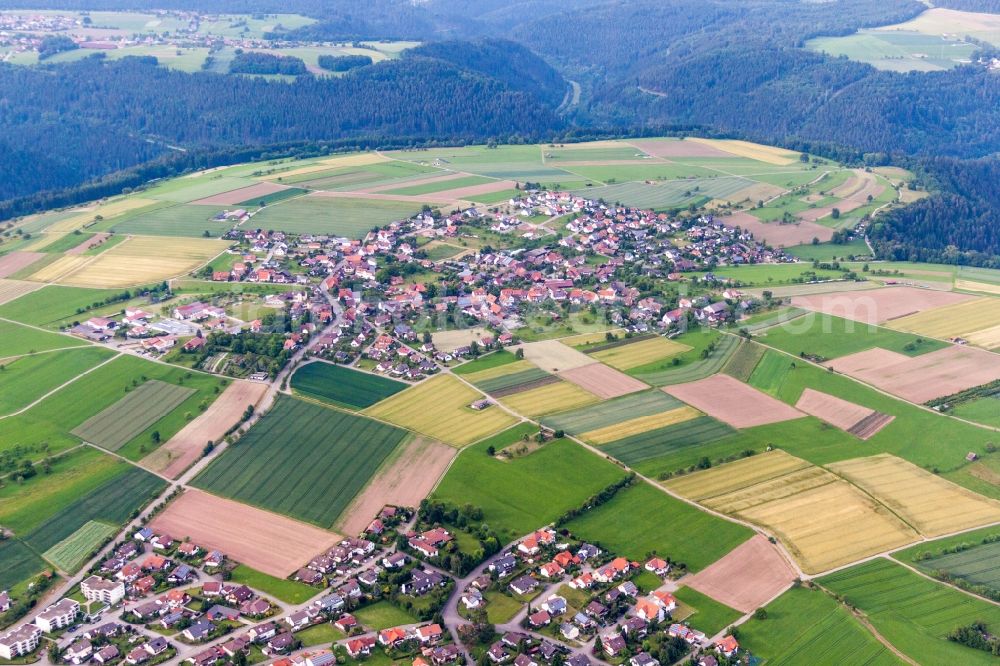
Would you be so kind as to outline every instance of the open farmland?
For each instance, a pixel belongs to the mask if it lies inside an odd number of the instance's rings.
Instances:
[[[97,306],[109,297],[119,293],[115,291],[48,285],[39,290],[16,299],[0,306],[0,316],[35,326],[54,328],[61,324],[73,321],[79,318],[78,310],[85,310]],[[80,340],[64,337],[62,346],[73,344],[85,344]],[[35,338],[50,339],[50,337],[34,332]]]
[[[641,561],[652,553],[686,564],[690,570],[697,571],[717,560],[753,534],[748,528],[711,515],[676,499],[647,483],[639,482],[620,491],[609,501],[582,514],[565,525],[576,537],[631,559]]]
[[[864,664],[868,666],[902,666],[906,663],[880,642],[849,610],[823,591],[796,586],[766,606],[767,619],[752,619],[740,627],[740,646],[770,663],[794,666],[815,666],[819,654],[831,664]]]
[[[765,222],[748,213],[736,212],[718,219],[728,227],[738,227],[744,231],[752,233],[757,240],[761,240],[775,247],[788,247],[807,244],[817,238],[821,241],[829,241],[833,235],[833,229],[811,221],[803,220],[790,224],[783,224],[777,221]]]
[[[651,431],[665,428],[698,418],[702,414],[692,407],[684,406],[678,408],[649,416],[638,417],[602,428],[581,433],[580,437],[588,442],[599,445],[608,443],[642,434]]]
[[[894,320],[888,325],[892,328],[912,332],[917,334],[940,338],[963,337],[985,329],[990,329],[1000,325],[1000,299],[987,297],[968,300],[964,299],[956,303],[936,308]]]
[[[690,382],[706,378],[720,371],[739,345],[739,339],[735,336],[718,334],[714,332],[697,334],[697,345],[693,350],[674,357],[680,360],[680,366],[673,366],[672,361],[657,363],[633,369],[630,374],[653,386],[664,386]],[[705,359],[700,356],[701,350],[708,349],[707,345],[714,342],[714,346]],[[692,336],[685,336],[685,340],[695,346]]]
[[[568,411],[543,418],[542,423],[549,427],[575,434],[602,429],[631,419],[657,415],[663,412],[673,410],[683,406],[681,402],[662,392],[650,390],[640,393],[635,393],[611,400],[607,400],[588,408]]]
[[[819,583],[844,598],[846,602],[862,611],[877,631],[904,654],[923,663],[995,664],[995,657],[984,651],[979,651],[945,639],[950,632],[959,627],[982,621],[990,628],[1000,626],[1000,607],[925,578],[885,559],[877,559],[822,578]]]
[[[481,370],[458,373],[467,381],[471,383],[484,392],[500,397],[509,393],[516,393],[524,386],[533,386],[535,382],[549,378],[557,382],[556,378],[527,361],[514,361],[491,367],[485,367]],[[515,358],[510,354],[511,359]]]
[[[548,414],[582,407],[599,401],[598,396],[570,382],[564,381],[558,381],[524,391],[506,395],[500,399],[502,403],[515,412],[533,418]]]
[[[339,535],[282,516],[196,490],[188,490],[152,520],[151,526],[178,538],[187,538],[206,549],[218,549],[234,560],[275,577],[284,578],[314,557],[336,545],[341,539]],[[246,529],[251,524],[254,530]]]
[[[196,461],[202,455],[207,441],[217,442],[222,439],[230,428],[238,423],[249,406],[256,406],[268,389],[265,384],[236,380],[205,411],[189,423],[166,443],[141,460],[142,466],[170,478],[176,478]]]
[[[801,412],[727,375],[720,374],[695,382],[671,386],[664,390],[674,397],[687,403],[711,416],[736,428],[744,428],[800,418],[804,416]]]
[[[7,358],[68,347],[80,347],[87,344],[83,341],[72,337],[39,331],[13,322],[0,320],[0,359]]]
[[[960,346],[950,346],[944,349],[912,358],[893,352],[877,348],[836,359],[828,364],[835,370],[848,375],[912,402],[922,403],[990,382],[1000,376],[1000,356],[986,351]]]
[[[884,507],[851,485],[827,471],[780,451],[774,451],[685,476],[667,483],[669,488],[712,509],[748,520],[772,530],[796,558],[805,572],[818,573],[918,539],[919,535]]]
[[[14,251],[0,257],[0,278],[7,278],[16,273],[25,269],[46,256],[44,253],[34,252]]]
[[[39,557],[33,550],[17,539],[0,540],[0,560],[4,565],[0,570],[0,588],[7,590],[12,588],[31,577],[50,569],[46,562]]]
[[[748,382],[760,360],[764,355],[767,349],[763,346],[749,341],[743,341],[723,367],[722,372],[742,382]]]
[[[629,465],[633,466],[665,456],[677,451],[706,444],[736,434],[734,430],[727,425],[708,416],[700,416],[676,424],[617,439],[600,447],[603,452]]]
[[[866,440],[876,434],[895,418],[822,392],[806,388],[795,405],[799,410],[816,417],[861,439]]]
[[[641,381],[603,364],[599,363],[592,364],[561,371],[557,373],[559,377],[573,383],[605,400],[647,389],[647,385]]]
[[[464,446],[497,432],[516,423],[516,418],[494,405],[482,410],[473,410],[470,405],[484,396],[452,376],[439,375],[393,396],[367,409],[365,413],[375,418],[385,420],[456,446]]]
[[[524,351],[524,358],[547,372],[555,372],[582,367],[596,363],[593,358],[555,340],[542,341],[527,343],[518,347]]]
[[[726,605],[746,613],[764,605],[789,587],[797,576],[795,570],[775,546],[762,535],[757,534],[706,568],[685,581],[685,585],[706,595]]]
[[[110,229],[117,234],[133,234],[147,236],[201,238],[206,231],[213,237],[221,236],[231,228],[233,221],[219,221],[212,219],[224,209],[225,205],[207,205],[200,201],[188,204],[163,205],[125,216],[110,225]],[[159,243],[166,245],[168,241],[161,237]]]
[[[156,380],[151,380],[141,385],[110,407],[102,411],[75,428],[71,432],[85,441],[112,451],[118,450],[140,433],[176,408],[194,393],[194,389],[179,386]]]
[[[945,348],[947,344],[942,341],[919,337],[912,334],[829,315],[810,313],[770,328],[756,335],[758,341],[797,356],[804,354],[825,359],[836,358],[875,348],[889,350],[894,353],[914,356]]]
[[[930,310],[971,300],[971,296],[952,292],[901,286],[896,286],[858,291],[834,292],[816,295],[794,296],[791,300],[793,306],[863,323],[880,324]]]
[[[75,573],[87,561],[94,550],[119,530],[117,528],[97,521],[88,521],[69,537],[50,548],[44,554],[44,558],[62,571],[69,573]]]
[[[871,457],[855,459],[831,464],[828,468],[857,486],[884,504],[925,536],[932,537],[968,528],[1000,521],[1000,502],[982,497],[920,468],[898,457],[885,454]]]
[[[324,362],[314,362],[302,366],[293,374],[290,383],[291,388],[303,395],[336,405],[352,409],[364,409],[407,388],[408,384],[383,377]]]
[[[4,379],[0,384],[0,416],[6,415],[25,407],[46,394],[115,355],[112,351],[96,346],[83,347],[19,357],[13,360],[0,361]]]
[[[705,633],[709,636],[713,636],[733,625],[733,623],[741,617],[742,613],[690,587],[682,586],[675,591],[674,595],[683,607],[693,610],[691,614],[684,618],[684,623],[695,629]]]
[[[264,199],[271,195],[291,189],[284,185],[270,182],[259,182],[255,184],[209,196],[192,202],[199,205],[221,207],[236,206],[249,201]]]
[[[6,279],[0,278],[0,305],[14,300],[39,289],[44,286],[34,282]]]
[[[689,346],[668,340],[663,337],[657,336],[651,338],[614,346],[607,349],[589,352],[592,357],[614,368],[624,371],[663,359],[688,350]]]
[[[273,408],[240,439],[238,445],[230,447],[194,479],[194,485],[209,491],[328,528],[335,522],[380,466],[406,436],[405,431],[369,419],[280,395]]]
[[[580,506],[590,496],[625,476],[620,468],[568,440],[558,440],[548,443],[527,455],[504,462],[486,454],[489,445],[500,450],[537,431],[537,426],[522,424],[466,449],[456,458],[434,492],[433,497],[459,506],[470,504],[483,509],[484,521],[506,538],[518,537],[549,523],[568,510]],[[545,501],[539,501],[539,493],[544,493]]]
[[[420,211],[423,202],[387,199],[334,197],[317,194],[299,197],[269,206],[253,217],[255,225],[288,233],[318,233],[360,238],[373,228],[397,220],[407,218]]]

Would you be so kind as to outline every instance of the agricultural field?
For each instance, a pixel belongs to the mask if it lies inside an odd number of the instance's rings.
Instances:
[[[152,380],[142,384],[108,408],[95,415],[70,432],[85,441],[111,451],[117,451],[140,433],[175,409],[194,393],[194,389],[179,386],[156,380]]]
[[[818,573],[918,539],[920,535],[887,509],[851,485],[827,471],[780,451],[774,451],[669,481],[666,485],[670,489],[709,508],[767,527],[781,540],[807,573]]]
[[[305,396],[350,409],[364,409],[407,388],[407,384],[379,376],[324,362],[314,362],[302,366],[291,376],[290,385],[293,390]]]
[[[624,371],[653,363],[691,349],[689,346],[668,340],[659,336],[647,339],[635,341],[622,341],[627,343],[604,349],[599,349],[588,352],[592,357],[614,368]]]
[[[677,589],[674,594],[677,600],[685,606],[694,609],[695,613],[685,618],[685,622],[694,628],[705,633],[710,637],[725,629],[742,616],[741,612],[729,607],[694,589],[685,586]]]
[[[364,414],[387,421],[458,447],[464,446],[495,433],[516,423],[516,418],[494,405],[481,410],[473,410],[470,405],[483,398],[481,394],[452,376],[441,375],[420,383],[365,410]]]
[[[578,408],[598,402],[598,396],[570,382],[564,381],[558,381],[535,388],[507,395],[501,398],[501,403],[516,412],[532,418],[536,418],[544,415]]]
[[[566,524],[565,528],[579,538],[634,560],[642,561],[653,552],[676,563],[683,563],[692,571],[703,569],[752,536],[752,532],[748,528],[711,515],[676,499],[649,484],[640,481],[627,488],[621,490],[608,502],[584,513]]]
[[[988,348],[1000,346],[1000,336],[997,332],[1000,328],[1000,299],[987,297],[966,300],[897,319],[888,324],[891,328],[937,338],[948,339],[956,337],[968,338],[970,342]]]
[[[95,289],[49,285],[36,291],[4,304],[0,306],[0,317],[44,328],[55,328],[80,319],[82,315],[77,311],[100,307],[104,300],[121,293],[115,290]],[[66,336],[61,344],[37,349],[85,344],[80,340]],[[32,334],[37,338],[49,340],[55,339],[39,332]],[[88,318],[94,313],[87,313]]]
[[[819,579],[820,585],[843,597],[846,603],[858,608],[884,638],[906,655],[923,663],[993,664],[996,659],[987,652],[976,650],[945,639],[948,633],[959,627],[982,621],[991,629],[1000,625],[1000,607],[930,580],[885,559],[877,559]]]
[[[791,300],[793,306],[833,316],[868,324],[882,324],[892,328],[898,328],[895,324],[886,323],[940,308],[965,303],[974,300],[971,296],[954,292],[911,287],[895,286],[861,290],[833,292],[813,295],[794,296]]]
[[[830,663],[845,664],[865,664],[871,666],[901,666],[906,663],[880,642],[849,610],[823,591],[804,587],[795,587],[765,606],[766,619],[752,619],[739,627],[740,646],[770,663],[794,666],[814,666],[819,654]]]
[[[265,595],[286,603],[296,605],[304,603],[319,593],[319,589],[303,583],[274,576],[255,570],[243,564],[239,564],[232,570],[230,580],[236,585],[242,584],[260,591]]]
[[[505,350],[500,350],[482,356],[457,366],[451,371],[458,375],[472,375],[494,369],[506,365],[514,363],[518,360],[514,354]]]
[[[729,607],[745,613],[751,612],[767,603],[789,587],[797,577],[797,572],[778,549],[763,535],[757,534],[700,572],[683,580],[685,585]]]
[[[603,452],[645,473],[660,466],[659,459],[682,450],[699,451],[703,445],[734,435],[737,432],[727,425],[708,416],[700,416],[673,425],[618,439],[600,447]]]
[[[723,367],[721,372],[743,382],[748,382],[758,363],[765,353],[767,348],[749,341],[741,342],[741,343]]]
[[[46,562],[39,557],[33,550],[17,539],[0,540],[0,560],[5,564],[0,570],[0,588],[8,590],[36,575],[50,569]]]
[[[630,419],[613,425],[581,433],[580,438],[597,445],[606,444],[645,433],[654,430],[663,429],[695,419],[702,416],[700,412],[688,406],[684,406],[658,414]]]
[[[549,442],[528,455],[505,461],[486,455],[489,447],[499,450],[537,432],[537,426],[522,424],[465,449],[457,456],[431,497],[458,505],[471,504],[483,509],[484,521],[505,537],[515,538],[551,522],[568,510],[580,506],[591,496],[624,476],[624,472],[613,464],[567,440]],[[545,502],[538,501],[539,493],[544,493]]]
[[[509,393],[516,393],[520,391],[522,386],[530,387],[536,382],[549,378],[556,382],[554,377],[527,361],[522,360],[502,364],[480,370],[466,371],[459,374],[467,381],[474,385],[483,392],[500,397]]]
[[[644,390],[649,387],[643,382],[631,376],[601,363],[592,363],[585,366],[574,368],[557,373],[559,377],[572,383],[606,400]]]
[[[88,346],[18,357],[13,360],[0,361],[3,381],[0,385],[0,416],[7,415],[25,407],[46,394],[115,355],[113,351],[97,346]]]
[[[64,572],[71,573],[77,572],[89,558],[94,550],[118,531],[117,527],[94,521],[88,521],[70,536],[47,550],[43,555],[45,559]]]
[[[391,454],[406,436],[405,431],[368,419],[280,395],[276,405],[241,438],[238,445],[229,448],[194,479],[194,485],[214,493],[327,528],[331,526],[375,473],[385,458]]]
[[[816,417],[863,440],[869,439],[896,418],[819,391],[806,388],[794,407],[799,410]]]
[[[694,382],[674,385],[663,389],[672,396],[735,428],[746,428],[800,418],[805,414],[777,400],[728,375],[719,374]]]
[[[36,290],[42,288],[41,284],[25,281],[5,279],[0,278],[0,305],[12,301]]]
[[[58,349],[85,346],[87,343],[77,338],[40,331],[13,322],[0,320],[0,359],[6,359],[23,355],[49,351]]]
[[[629,374],[644,382],[653,386],[666,386],[695,381],[706,378],[720,371],[740,344],[737,336],[721,335],[714,331],[700,332],[684,335],[681,339],[693,347],[691,351],[677,355],[668,360],[632,369]],[[701,356],[703,350],[707,350],[711,347],[706,358]]]
[[[132,234],[149,236],[190,237],[200,238],[207,230],[212,237],[222,236],[231,226],[231,221],[216,221],[211,219],[224,209],[225,205],[197,204],[178,204],[165,207],[155,207],[147,212],[127,216],[110,226],[110,230],[118,234]],[[161,245],[167,245],[166,241],[161,239]]]
[[[326,234],[358,238],[362,237],[375,226],[380,226],[396,220],[407,218],[419,212],[425,202],[418,200],[409,201],[396,199],[336,197],[318,194],[290,199],[264,208],[254,218],[254,224],[265,228],[300,234],[309,233]]]
[[[578,435],[582,433],[607,428],[631,419],[652,416],[682,407],[683,403],[661,391],[649,390],[602,402],[591,407],[563,412],[542,418],[541,422],[548,427]]]

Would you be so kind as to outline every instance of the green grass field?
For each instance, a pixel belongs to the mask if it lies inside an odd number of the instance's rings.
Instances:
[[[543,424],[554,429],[560,429],[573,434],[583,433],[609,426],[639,417],[650,416],[681,407],[683,403],[662,391],[652,390],[632,394],[579,409],[571,410],[545,417],[541,420]]]
[[[958,66],[960,60],[968,60],[976,49],[973,44],[954,39],[945,40],[939,35],[924,34],[914,31],[861,30],[854,34],[838,37],[820,37],[806,42],[806,48],[835,56],[845,56],[849,59],[867,63],[879,69],[897,72],[917,71],[922,72],[948,69]]]
[[[100,363],[114,356],[114,352],[99,346],[87,346],[63,351],[51,352],[22,357],[6,362],[0,361],[0,410],[0,415],[5,415],[25,407],[44,395]]]
[[[454,374],[462,375],[474,373],[513,363],[517,360],[514,354],[505,350],[501,350],[479,357],[479,358],[457,366],[453,370]]]
[[[48,549],[44,554],[44,558],[63,572],[74,573],[79,570],[89,558],[94,550],[118,531],[117,527],[94,521],[88,521],[70,536]]]
[[[486,612],[488,621],[494,624],[505,624],[515,617],[520,610],[524,607],[520,602],[496,590],[486,591],[484,596],[487,600]]]
[[[727,437],[736,433],[731,427],[708,416],[703,416],[688,421],[624,438],[602,446],[600,450],[627,464],[641,470],[644,462],[654,460],[682,449],[700,446]]]
[[[933,339],[822,314],[803,316],[761,332],[757,338],[759,342],[796,355],[804,353],[832,359],[877,347],[913,356],[944,348],[948,343]]]
[[[374,474],[382,462],[406,436],[405,431],[379,422],[280,395],[275,405],[240,441],[215,460],[194,480],[194,485],[215,493],[319,525],[329,528]]]
[[[379,376],[324,362],[313,362],[300,367],[293,375],[289,385],[297,392],[309,397],[350,409],[363,409],[408,387],[407,384]]]
[[[58,328],[59,325],[89,318],[93,314],[81,314],[78,310],[87,310],[98,307],[98,303],[111,296],[121,293],[120,291],[50,285],[0,306],[0,317],[9,319],[44,328]],[[44,340],[57,339],[63,341],[58,345],[47,343],[47,347],[38,341],[33,348],[37,350],[75,344],[83,344],[83,341],[67,337],[57,338],[49,338],[43,333],[35,331],[33,335],[35,340]],[[0,342],[0,354],[5,356],[11,354],[5,350]],[[0,340],[5,340],[7,336],[0,334]],[[24,353],[24,351],[11,353]]]
[[[145,213],[130,216],[111,226],[111,230],[118,234],[127,234],[169,236],[202,237],[207,230],[212,237],[219,237],[231,228],[232,221],[214,221],[210,219],[226,207],[225,206],[211,205],[180,204],[156,209]]]
[[[517,387],[529,384],[538,380],[550,377],[550,374],[539,368],[535,367],[505,375],[475,382],[473,382],[477,388],[486,393],[491,393],[504,390],[515,390]]]
[[[723,367],[722,372],[744,382],[748,381],[761,358],[767,349],[761,345],[747,341],[740,344],[734,353]]]
[[[114,525],[122,525],[132,513],[147,503],[162,491],[166,484],[163,480],[137,467],[127,466],[122,472],[84,495],[79,496],[42,523],[30,533],[21,537],[26,543],[38,552],[44,552],[72,535],[89,521],[98,521]]]
[[[262,228],[300,234],[309,233],[318,233],[360,238],[373,228],[394,221],[408,218],[419,212],[423,204],[418,202],[312,196],[293,199],[266,207],[254,217],[254,224]]]
[[[193,389],[156,380],[152,380],[142,384],[109,407],[95,415],[75,428],[70,432],[85,441],[111,451],[117,451],[132,439],[175,409],[196,391]]]
[[[465,177],[454,178],[437,182],[432,182],[419,185],[414,185],[386,191],[387,194],[392,194],[414,196],[429,194],[460,188],[494,182],[492,179],[479,176],[463,176]]]
[[[0,569],[0,589],[8,590],[29,578],[49,568],[47,564],[30,548],[17,539],[0,540],[0,561],[3,565]]]
[[[739,640],[742,648],[771,663],[793,666],[814,666],[822,655],[822,663],[837,664],[865,664],[869,666],[901,666],[905,663],[882,644],[846,608],[822,591],[800,587],[791,589],[766,606],[767,619],[752,619],[739,627]]]
[[[380,630],[397,626],[416,623],[416,618],[400,608],[387,601],[379,601],[375,603],[358,610],[354,614],[359,623],[368,629]]]
[[[236,584],[244,584],[268,596],[289,604],[296,605],[303,604],[321,591],[319,589],[300,582],[282,579],[255,570],[242,564],[238,564],[231,572],[231,581]]]
[[[306,193],[305,189],[291,187],[283,189],[261,197],[256,197],[237,203],[236,206],[249,208],[258,207],[262,205],[270,205],[286,199],[298,196]]]
[[[42,247],[39,251],[49,253],[62,253],[72,249],[82,244],[95,235],[92,233],[82,233],[70,233],[55,236],[52,242]]]
[[[613,499],[569,522],[565,527],[578,538],[598,544],[614,553],[641,561],[653,552],[685,565],[692,571],[700,570],[720,558],[754,534],[749,529],[713,516],[668,495],[664,492],[644,482],[638,482],[631,487],[621,490]]]
[[[674,596],[681,602],[687,606],[695,609],[695,613],[684,620],[691,626],[711,637],[725,629],[742,616],[741,612],[718,602],[692,588],[686,587],[681,587],[674,592]]]
[[[725,277],[734,280],[747,287],[764,287],[775,286],[783,284],[796,284],[804,279],[808,281],[813,275],[821,279],[839,279],[843,277],[843,272],[823,269],[814,269],[810,263],[784,263],[782,264],[759,264],[740,266],[729,266],[716,268],[711,272],[718,277]]]
[[[628,374],[654,386],[666,386],[703,379],[720,371],[737,348],[739,340],[736,336],[720,335],[714,331],[697,330],[679,337],[677,341],[687,344],[693,348],[669,359],[629,370]],[[706,359],[701,357],[702,352],[714,341],[715,346]],[[678,359],[679,365],[673,365],[673,359]]]
[[[535,433],[537,427],[524,423],[465,449],[454,461],[434,492],[432,497],[459,505],[470,504],[483,508],[484,521],[505,537],[514,538],[547,524],[569,509],[579,506],[589,497],[622,477],[624,473],[619,468],[569,441],[559,440],[548,443],[529,455],[502,462],[489,456],[486,450],[491,446],[499,450],[520,440],[522,435]]]
[[[6,321],[0,321],[0,359],[26,354],[68,347],[79,347],[88,344],[82,340],[67,336],[37,330],[19,324]],[[48,290],[44,289],[39,292],[26,295],[7,305],[11,305],[35,294],[41,294]],[[0,316],[9,316],[3,313],[3,305],[0,309]]]
[[[296,633],[296,638],[301,642],[303,647],[318,646],[329,646],[333,643],[347,637],[340,630],[333,626],[332,621],[320,624],[314,625]]]
[[[864,612],[877,631],[903,653],[924,663],[993,664],[996,658],[987,653],[945,640],[948,633],[957,628],[978,621],[984,622],[993,631],[1000,626],[1000,607],[922,577],[898,565],[885,560],[875,560],[822,578],[818,582]]]
[[[993,427],[1000,427],[1000,397],[996,396],[982,398],[966,403],[961,404],[951,409],[949,413],[955,416]]]

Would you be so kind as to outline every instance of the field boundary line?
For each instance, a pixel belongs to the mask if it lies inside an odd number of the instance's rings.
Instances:
[[[16,411],[0,416],[0,420],[19,415],[30,409],[55,393],[75,382],[84,376],[115,360],[123,355],[123,352],[118,351],[109,358],[83,372],[46,393],[24,407]]]
[[[84,348],[89,345],[74,345],[76,346],[63,347],[19,354],[6,357],[0,357],[0,363],[4,363],[30,357],[37,356],[54,352],[67,351]],[[100,345],[91,345],[95,347]]]

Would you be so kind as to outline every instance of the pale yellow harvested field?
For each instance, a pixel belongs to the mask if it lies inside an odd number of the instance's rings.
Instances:
[[[1000,325],[977,331],[973,333],[966,334],[965,337],[971,344],[988,349],[993,350],[1000,346]]]
[[[600,401],[597,396],[569,382],[561,381],[502,397],[500,402],[519,414],[533,418],[553,413],[582,407]]]
[[[460,347],[466,346],[470,346],[472,342],[479,342],[483,336],[490,335],[488,331],[482,327],[473,327],[475,328],[435,332],[432,335],[433,343],[438,350],[449,353]]]
[[[620,370],[627,370],[669,357],[691,349],[688,345],[673,341],[657,336],[649,339],[623,345],[590,354],[591,357]]]
[[[767,453],[686,476],[665,485],[672,490],[715,510],[750,521],[772,531],[784,544],[806,573],[818,573],[917,540],[919,535],[884,506],[831,472],[780,451]]]
[[[209,205],[228,206],[233,205],[259,197],[263,197],[288,188],[286,186],[275,183],[267,182],[260,182],[253,185],[232,190],[211,196],[191,202],[192,204],[201,205]]]
[[[99,215],[106,220],[116,217],[125,213],[158,203],[154,200],[135,197],[133,198],[125,198],[112,201],[92,207],[88,210],[83,210],[77,215],[60,220],[47,228],[48,231],[59,232],[70,232],[80,228],[94,221],[95,216]]]
[[[105,252],[94,257],[70,257],[74,259],[82,259],[86,262],[70,274],[58,279],[64,285],[110,288],[139,285],[168,279],[186,274],[202,266],[229,247],[229,242],[207,239],[152,237],[131,237]]]
[[[38,234],[34,237],[33,241],[21,247],[20,252],[31,252],[40,251],[47,246],[67,235],[67,232],[43,232]]]
[[[954,345],[940,350],[912,357],[878,348],[871,349],[839,358],[827,363],[836,370],[912,402],[922,403],[990,382],[1000,377],[1000,355],[979,349]]]
[[[88,264],[93,258],[89,257],[69,255],[61,257],[52,263],[45,266],[30,275],[28,279],[40,282],[60,282]]]
[[[737,140],[717,140],[698,138],[687,138],[686,141],[702,143],[730,154],[776,165],[790,165],[798,162],[799,154],[785,149]]]
[[[486,397],[451,375],[438,375],[376,404],[362,413],[384,420],[455,446],[464,446],[484,438],[517,423],[517,419],[496,405],[492,405],[482,410],[474,410],[469,405]]]
[[[794,296],[791,301],[794,306],[864,323],[878,324],[889,321],[899,320],[889,326],[896,329],[900,321],[914,314],[971,301],[972,297],[968,295],[903,286],[891,286],[861,291],[850,291],[829,293],[819,296]]]
[[[887,325],[891,328],[939,338],[963,337],[967,334],[980,330],[1000,325],[1000,299],[985,297],[964,301],[895,320]]]
[[[702,414],[696,410],[688,406],[678,408],[649,416],[633,418],[620,423],[580,434],[580,438],[597,445],[609,443],[620,439],[694,419]]]
[[[251,405],[256,406],[267,390],[267,384],[236,380],[211,404],[207,410],[189,423],[166,443],[140,461],[140,465],[169,478],[176,478],[201,457],[204,447],[208,441],[216,442],[223,438],[227,430],[238,423],[245,410]]]
[[[233,560],[273,576],[284,578],[316,556],[333,547],[343,539],[339,535],[283,516],[193,489],[188,489],[150,522],[152,529],[169,534],[176,539],[189,539],[205,549],[217,549]]]
[[[388,161],[388,159],[375,153],[365,153],[357,155],[351,155],[326,159],[316,162],[309,166],[299,168],[288,171],[284,171],[266,175],[261,177],[262,180],[272,180],[333,169],[334,168],[354,166],[361,166]]]
[[[0,305],[14,300],[24,295],[39,289],[43,286],[41,283],[6,279],[0,279]]]
[[[968,35],[1000,46],[1000,16],[995,14],[971,12],[941,8],[933,8],[906,22],[883,27],[875,30],[890,31],[902,30],[919,32],[931,35],[940,35],[944,33],[952,33],[963,37]]]
[[[666,139],[655,138],[633,140],[627,143],[638,148],[647,154],[662,158],[683,157],[729,157],[731,153],[713,146],[715,142],[708,140],[696,141],[689,139]]]
[[[475,383],[533,369],[536,367],[532,363],[522,360],[472,373],[462,375],[462,378],[471,383]]]
[[[861,488],[884,504],[922,534],[931,537],[1000,521],[1000,502],[984,497],[920,468],[889,453],[830,464],[829,468]]]
[[[728,375],[718,374],[701,380],[665,387],[665,392],[719,420],[740,429],[800,418],[806,416],[792,407]]]
[[[716,467],[706,471],[684,476],[664,484],[670,489],[688,498],[699,502],[735,491],[741,488],[768,481],[810,466],[812,464],[778,449],[766,453]]]
[[[1000,295],[1000,285],[973,281],[959,278],[956,278],[954,284],[955,289]]]
[[[756,183],[753,185],[749,186],[730,195],[724,200],[717,200],[721,203],[732,201],[738,202],[746,200],[754,202],[762,200],[767,200],[780,195],[786,191],[786,188],[766,183]]]
[[[524,350],[524,358],[548,372],[554,372],[582,367],[596,363],[594,359],[556,340],[539,341],[522,344],[519,348]]]
[[[607,331],[598,331],[596,332],[579,334],[559,339],[559,342],[571,347],[601,343],[606,341]],[[612,329],[610,332],[615,335],[620,335],[624,334],[624,329]]]
[[[567,380],[596,395],[603,399],[608,399],[647,389],[647,385],[639,380],[601,363],[592,363],[592,364],[562,371],[558,373],[561,378]]]

